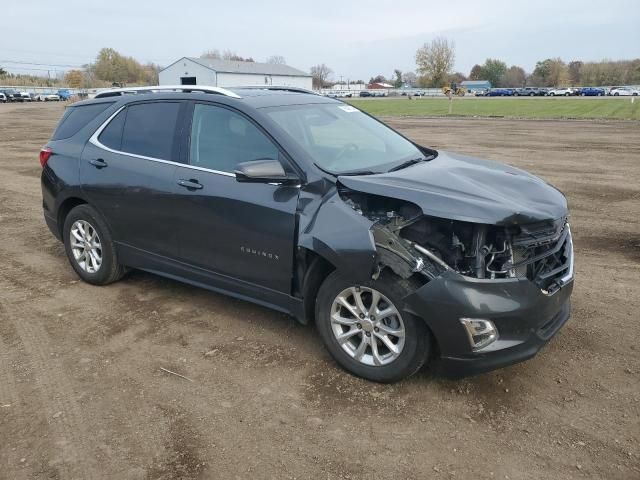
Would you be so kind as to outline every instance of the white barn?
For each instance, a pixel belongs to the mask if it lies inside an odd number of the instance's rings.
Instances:
[[[159,71],[159,85],[203,85],[223,87],[254,86],[273,85],[312,89],[312,76],[287,65],[236,61],[190,57],[184,57]]]

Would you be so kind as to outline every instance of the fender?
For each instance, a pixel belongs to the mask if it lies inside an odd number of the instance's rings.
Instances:
[[[359,214],[341,200],[336,189],[332,189],[324,198],[319,207],[315,201],[307,204],[304,209],[313,209],[315,205],[318,209],[312,217],[301,213],[298,245],[316,253],[324,258],[346,277],[359,282],[370,280],[375,268],[377,254],[374,240],[371,231],[374,222]],[[307,223],[303,224],[306,219]]]

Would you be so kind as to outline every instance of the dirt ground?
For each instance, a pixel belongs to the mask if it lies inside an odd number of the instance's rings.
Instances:
[[[64,109],[58,104],[0,105],[0,479],[232,479],[236,478],[359,479],[494,479],[640,479],[640,189],[640,123],[447,119],[390,119],[391,124],[423,144],[503,161],[536,173],[566,192],[570,202],[577,257],[573,318],[536,358],[516,366],[461,381],[440,380],[425,372],[396,385],[379,385],[355,378],[335,367],[313,327],[303,327],[290,318],[261,307],[137,271],[107,288],[80,283],[64,256],[63,247],[51,236],[42,219],[38,153]],[[193,381],[162,372],[161,367],[184,375]]]

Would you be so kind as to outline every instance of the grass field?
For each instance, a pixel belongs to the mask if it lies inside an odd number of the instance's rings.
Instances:
[[[640,120],[640,96],[632,104],[630,98],[496,98],[453,98],[452,116],[469,116],[540,119],[613,119]],[[349,103],[373,115],[380,116],[449,116],[449,100],[445,98],[426,98],[409,100],[403,97],[396,99],[348,99]]]

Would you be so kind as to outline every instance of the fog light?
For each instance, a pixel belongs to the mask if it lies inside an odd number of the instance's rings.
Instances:
[[[474,350],[481,349],[492,343],[498,339],[498,332],[492,321],[483,319],[461,318],[460,321],[465,328],[472,348]]]

